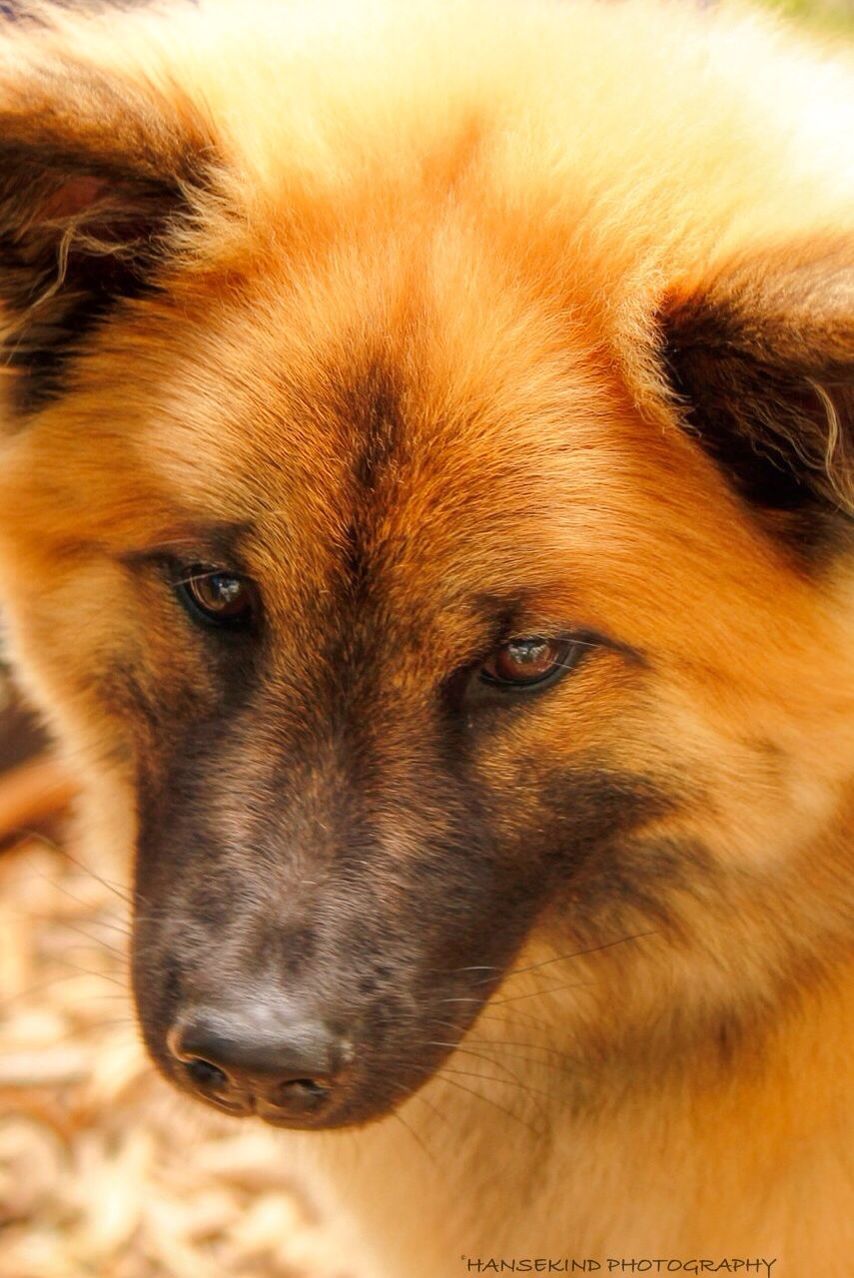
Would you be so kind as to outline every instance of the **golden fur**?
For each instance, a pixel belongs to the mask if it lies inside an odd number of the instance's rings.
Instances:
[[[215,701],[214,675],[164,604],[161,581],[131,566],[163,546],[196,549],[202,528],[248,520],[262,530],[251,559],[283,634],[279,674],[295,664],[346,525],[353,426],[343,391],[354,368],[391,368],[410,459],[373,485],[385,500],[365,535],[373,549],[386,546],[384,612],[428,636],[395,678],[406,697],[437,653],[451,666],[466,646],[465,598],[511,585],[531,599],[531,619],[576,618],[646,656],[641,669],[611,650],[560,685],[553,705],[478,747],[477,766],[516,795],[513,822],[535,824],[536,798],[515,758],[607,759],[609,769],[641,774],[679,800],[650,813],[622,873],[626,890],[600,896],[596,865],[541,910],[506,979],[449,1059],[462,1074],[438,1073],[391,1115],[361,1130],[293,1135],[294,1155],[319,1164],[393,1278],[452,1278],[468,1258],[773,1257],[779,1278],[844,1278],[850,1258],[851,881],[854,798],[854,585],[844,523],[854,490],[845,413],[812,365],[817,344],[834,369],[853,362],[854,102],[847,68],[750,15],[654,3],[214,3],[200,6],[58,16],[2,35],[0,109],[12,177],[4,228],[34,227],[6,300],[11,361],[0,489],[0,578],[11,644],[22,677],[84,781],[83,822],[89,837],[134,845],[135,776],[172,717],[201,715]],[[785,514],[753,516],[686,425],[682,396],[707,377],[702,362],[675,387],[661,355],[668,326],[699,306],[742,311],[822,388],[822,409],[797,447],[834,535],[810,560],[794,549]],[[159,276],[85,336],[48,393],[22,391],[29,357],[78,314],[76,262],[86,255]],[[652,844],[682,849],[661,876],[643,857]],[[389,728],[384,757],[393,772],[411,745]],[[395,836],[412,856],[417,828],[401,817]],[[719,395],[744,399],[736,378]]]

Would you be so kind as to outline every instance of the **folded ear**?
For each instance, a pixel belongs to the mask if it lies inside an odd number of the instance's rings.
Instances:
[[[672,384],[683,403],[685,424],[754,508],[776,531],[805,547],[828,528],[828,517],[854,516],[854,239],[843,242],[805,243],[751,256],[670,295],[662,312],[666,362]]]
[[[24,39],[4,48],[0,76],[0,340],[5,364],[12,375],[11,410],[28,413],[58,392],[64,370],[85,339],[123,299],[138,296],[154,284],[171,228],[188,210],[193,191],[203,185],[212,160],[212,143],[203,123],[175,92],[175,96],[60,56],[34,58]]]

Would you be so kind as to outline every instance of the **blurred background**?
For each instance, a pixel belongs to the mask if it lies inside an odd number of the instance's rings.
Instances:
[[[268,1128],[221,1119],[174,1096],[148,1066],[136,1036],[127,983],[128,900],[123,868],[108,861],[80,863],[66,821],[69,787],[43,753],[46,744],[13,690],[0,653],[0,1216],[0,1278],[356,1278],[301,1186],[292,1179],[283,1142]],[[854,0],[765,0],[765,6],[815,39],[854,46]],[[0,18],[18,6],[0,2]]]
[[[803,27],[814,31],[854,36],[854,0],[765,0],[759,7],[763,7],[799,23]]]
[[[302,1189],[292,1178],[281,1136],[259,1124],[237,1123],[181,1100],[155,1075],[138,1042],[129,996],[127,967],[128,899],[123,866],[113,863],[107,848],[99,860],[80,861],[65,813],[71,794],[67,780],[41,751],[45,743],[13,691],[6,670],[0,670],[0,1013],[0,1278],[356,1278]]]

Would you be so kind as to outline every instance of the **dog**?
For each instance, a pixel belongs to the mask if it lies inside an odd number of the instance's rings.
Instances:
[[[733,1272],[841,1278],[850,1265],[851,835],[854,806],[854,414],[854,103],[848,66],[751,13],[641,0],[205,3],[31,12],[2,33],[0,271],[5,362],[0,490],[0,585],[12,659],[80,783],[82,832],[134,861],[133,985],[141,1030],[153,1063],[188,1099],[289,1130],[282,1148],[360,1222],[369,1273],[425,1278],[477,1272]]]

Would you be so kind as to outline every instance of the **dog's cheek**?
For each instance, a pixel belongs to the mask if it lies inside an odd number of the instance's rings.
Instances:
[[[565,761],[558,755],[521,757],[513,783],[508,782],[506,767],[499,785],[485,772],[482,783],[489,797],[496,846],[507,874],[515,880],[512,897],[520,902],[535,897],[543,908],[559,899],[564,901],[572,919],[584,926],[622,913],[628,905],[643,909],[648,893],[643,858],[633,858],[627,852],[650,826],[666,828],[668,818],[682,810],[685,798],[676,776],[652,775],[632,768],[622,751],[580,751]]]
[[[205,709],[215,695],[214,681],[179,611],[156,583],[143,582],[123,565],[101,557],[60,550],[39,555],[30,553],[10,598],[9,613],[16,648],[24,653],[35,697],[66,743],[87,756],[93,748],[100,761],[110,757],[134,758],[152,753],[164,728]]]

